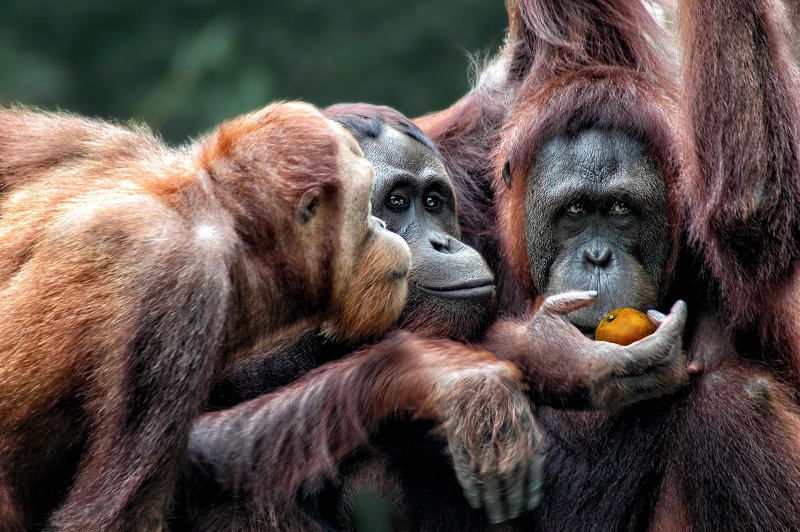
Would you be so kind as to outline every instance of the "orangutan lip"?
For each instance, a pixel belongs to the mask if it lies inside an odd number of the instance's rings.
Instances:
[[[495,288],[495,283],[483,279],[476,280],[467,282],[462,284],[444,287],[435,287],[416,285],[421,290],[433,293],[446,294],[449,296],[469,296],[487,293],[494,292]]]

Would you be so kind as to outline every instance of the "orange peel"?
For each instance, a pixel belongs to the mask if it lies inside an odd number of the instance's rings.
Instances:
[[[595,340],[610,342],[625,346],[641,339],[655,332],[656,327],[646,314],[632,308],[618,308],[606,315],[601,321],[597,327],[595,333]]]

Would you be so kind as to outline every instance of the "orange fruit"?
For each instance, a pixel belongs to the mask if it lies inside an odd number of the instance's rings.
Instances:
[[[597,327],[595,333],[595,340],[610,342],[625,346],[643,338],[653,333],[656,329],[656,325],[653,324],[646,314],[632,308],[619,308],[614,310],[603,318]]]

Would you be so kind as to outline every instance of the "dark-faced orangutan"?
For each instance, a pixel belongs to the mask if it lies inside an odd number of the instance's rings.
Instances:
[[[796,202],[797,91],[785,13],[772,2],[686,2],[691,15],[682,18],[686,40],[686,91],[680,93],[665,36],[644,5],[637,2],[523,0],[510,4],[510,29],[505,48],[480,78],[475,89],[448,110],[418,120],[450,165],[462,208],[460,220],[466,239],[480,249],[496,272],[500,311],[515,315],[547,295],[565,290],[595,289],[596,302],[566,316],[589,337],[603,314],[617,307],[666,308],[678,298],[687,300],[690,313],[683,342],[694,377],[683,392],[629,406],[610,414],[537,407],[535,416],[545,431],[546,453],[542,505],[513,524],[521,529],[568,530],[793,530],[800,525],[799,411],[785,380],[787,364],[798,360],[779,347],[785,337],[790,347],[795,321],[785,319],[794,293],[785,275],[794,265],[793,209]],[[482,345],[501,357],[514,350],[504,325],[497,324]],[[542,365],[519,357],[516,361],[534,391]],[[741,326],[743,315],[759,327]],[[683,133],[686,122],[692,124],[693,137]],[[459,520],[458,508],[449,517]]]
[[[200,142],[178,150],[170,149],[142,128],[131,129],[69,115],[17,109],[0,109],[0,283],[0,520],[1,530],[161,530],[167,500],[186,446],[192,420],[205,402],[215,373],[238,354],[304,329],[323,326],[333,335],[356,339],[384,329],[395,320],[404,303],[410,258],[407,245],[367,213],[373,172],[352,136],[309,105],[280,103],[231,121]]]

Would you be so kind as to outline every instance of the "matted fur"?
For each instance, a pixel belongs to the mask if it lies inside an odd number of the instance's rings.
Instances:
[[[680,458],[673,458],[666,473],[679,479],[680,511],[700,522],[727,529],[743,528],[750,522],[764,529],[797,529],[800,506],[800,481],[798,477],[798,411],[795,399],[800,382],[800,329],[798,319],[798,202],[800,195],[800,88],[797,66],[796,6],[768,0],[738,2],[686,0],[682,5],[684,133],[691,144],[680,192],[687,207],[689,235],[715,285],[714,296],[720,300],[719,319],[736,332],[736,348],[760,361],[759,367],[745,367],[742,375],[730,374],[726,357],[700,357],[701,364],[720,369],[705,376],[708,388],[696,397],[692,414],[677,431],[696,430],[699,437],[681,440]],[[728,511],[706,503],[706,488],[711,480],[724,501],[731,501]],[[703,446],[699,442],[716,439],[720,434],[728,441],[740,441],[735,454],[724,446]],[[731,413],[739,419],[757,419],[763,414],[769,421],[736,428],[725,418]],[[744,388],[752,401],[733,405],[724,391]],[[791,382],[792,391],[774,382],[775,377]],[[733,471],[725,465],[738,462],[746,466]]]

